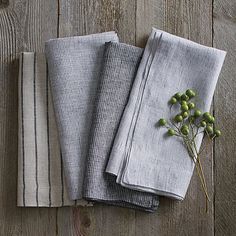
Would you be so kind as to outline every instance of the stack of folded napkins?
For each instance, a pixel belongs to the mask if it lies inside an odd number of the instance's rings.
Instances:
[[[169,110],[166,104],[170,96],[179,90],[184,90],[190,87],[198,91],[199,96],[205,98],[204,104],[200,104],[199,108],[205,111],[209,110],[217,81],[225,56],[225,52],[220,50],[204,46],[153,28],[144,50],[130,45],[120,43],[116,32],[110,32],[49,40],[46,44],[45,53],[23,52],[20,59],[19,92],[19,146],[18,169],[18,206],[53,207],[75,205],[91,206],[95,202],[99,202],[153,212],[157,209],[159,202],[157,196],[161,195],[181,200],[184,199],[194,168],[194,164],[183,145],[177,139],[168,139],[163,142],[163,131],[156,132],[155,125],[159,117],[169,117]],[[197,144],[199,148],[203,137],[199,137]]]

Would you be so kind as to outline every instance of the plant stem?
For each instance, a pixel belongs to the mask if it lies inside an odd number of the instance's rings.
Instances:
[[[185,145],[186,145],[189,155],[192,159],[195,164],[198,176],[200,180],[202,188],[206,198],[206,213],[208,210],[208,201],[210,201],[210,196],[209,198],[207,186],[205,178],[203,171],[202,165],[200,159],[200,152],[197,151],[197,148],[195,140],[196,136],[200,133],[199,131],[199,127],[197,127],[197,130],[195,134],[193,126],[191,122],[189,124],[191,128],[191,134],[188,136],[183,135],[181,132],[180,127],[174,124],[174,122],[170,121],[170,123],[176,128],[174,129],[176,133],[175,136],[181,137],[183,140]],[[171,128],[169,127],[165,126],[167,127],[165,128]],[[207,132],[208,136],[210,135]]]
[[[194,130],[192,124],[190,124],[193,137],[191,142],[193,143],[193,149],[194,147],[197,162],[199,165],[201,173],[203,180],[204,186],[205,184],[206,194],[209,201],[210,201],[209,197],[207,193],[208,192],[207,189],[207,185],[206,183],[204,174],[200,159],[199,153],[198,153],[196,144],[195,139],[195,138],[198,134],[199,127],[198,129],[197,127],[197,131],[195,135],[194,134]]]
[[[197,149],[195,141],[193,143],[195,151],[197,154],[197,161],[199,164],[201,173],[203,177],[204,182],[206,190],[207,190],[207,186],[204,174],[202,166],[200,159],[199,152],[198,154]]]
[[[188,141],[190,141],[185,139],[184,140],[186,145],[188,149],[193,154],[191,155],[190,156],[196,164],[197,173],[200,179],[202,188],[203,188],[203,190],[208,201],[210,201],[209,195],[208,195],[206,183],[204,175],[202,170],[201,163],[200,161],[199,163],[199,157],[195,155],[193,150],[191,146]]]

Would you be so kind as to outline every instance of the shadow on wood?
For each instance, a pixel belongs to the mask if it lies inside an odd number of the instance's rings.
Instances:
[[[5,8],[9,6],[9,0],[0,0],[0,8]]]
[[[18,151],[17,145],[18,141],[17,137],[18,131],[18,120],[17,116],[18,104],[18,61],[17,59],[20,48],[17,31],[17,20],[15,14],[7,9],[0,9],[0,27],[1,31],[0,36],[0,89],[0,115],[1,119],[0,126],[0,171],[0,200],[0,235],[6,235],[17,234],[20,230],[21,225],[20,220],[21,216],[20,209],[16,207],[17,185],[17,157]],[[1,1],[1,7],[3,2]]]

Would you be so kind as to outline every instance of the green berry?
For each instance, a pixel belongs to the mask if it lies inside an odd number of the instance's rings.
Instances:
[[[176,104],[177,103],[177,99],[174,97],[173,96],[170,100],[171,105],[172,104]]]
[[[188,101],[189,99],[189,98],[186,94],[182,94],[181,99],[181,100]]]
[[[168,123],[167,122],[165,119],[161,118],[158,123],[159,123],[160,126],[164,126]]]
[[[217,137],[221,136],[221,131],[216,129],[214,132],[215,136]]]
[[[189,107],[188,109],[188,105],[181,105],[181,110],[184,111],[188,111]]]
[[[202,120],[200,124],[201,126],[202,127],[206,127],[207,123],[203,120],[203,122]]]
[[[195,104],[192,102],[190,103],[188,103],[188,108],[191,109],[195,108]]]
[[[204,119],[209,123],[214,123],[214,118],[209,112],[205,112],[203,115]]]
[[[176,122],[180,122],[184,120],[183,119],[182,115],[176,115],[174,119],[175,119]]]
[[[182,116],[184,119],[188,117],[189,116],[189,112],[187,111],[186,111],[182,113]]]
[[[204,118],[209,116],[212,115],[208,112],[205,112],[203,115]]]
[[[167,130],[169,131],[167,132],[169,136],[172,136],[176,134],[175,130],[171,128]]]
[[[189,89],[186,91],[186,95],[190,98],[192,98],[196,96],[196,94],[193,90]]]
[[[216,119],[212,116],[210,116],[208,120],[209,123],[213,124],[215,120]]]
[[[181,100],[181,105],[186,105],[187,107],[187,104],[188,106],[187,101],[183,100],[182,102]]]
[[[211,119],[211,114],[209,112],[205,112],[203,115],[204,119],[207,121]]]
[[[179,92],[175,94],[174,97],[178,100],[182,99],[181,98],[181,95],[183,95]]]
[[[213,127],[209,125],[206,126],[206,131],[210,134],[214,133],[213,132]]]
[[[194,111],[194,115],[196,118],[201,116],[202,113],[201,110],[197,109]]]
[[[188,135],[189,133],[189,129],[185,127],[181,127],[181,133],[185,135]]]
[[[189,119],[190,122],[193,123],[195,122],[195,117],[194,116],[190,116]]]
[[[180,128],[183,129],[189,129],[188,125],[184,125]]]

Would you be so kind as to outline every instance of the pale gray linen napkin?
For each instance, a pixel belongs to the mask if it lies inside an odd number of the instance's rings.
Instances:
[[[143,49],[120,43],[106,43],[106,46],[103,61],[103,67],[101,75],[101,82],[98,88],[98,90],[91,132],[91,140],[88,154],[87,167],[84,182],[84,197],[90,200],[104,202],[110,204],[133,208],[137,208],[149,211],[154,211],[158,205],[158,197],[151,194],[128,189],[123,187],[116,183],[115,178],[104,171],[107,163],[114,138],[118,128],[120,120],[129,96],[130,90],[142,55]]]
[[[119,41],[115,32],[104,33],[82,36],[71,37],[67,38],[55,39],[46,42],[46,55],[48,63],[49,77],[51,86],[53,101],[57,123],[65,173],[70,200],[82,199],[82,191],[87,155],[89,136],[96,93],[100,78],[100,73],[105,45],[105,42],[114,41]]]
[[[68,197],[66,185],[64,179],[60,149],[58,139],[58,135],[53,108],[47,71],[46,59],[43,53],[25,52],[20,55],[19,72],[19,108],[18,113],[19,117],[18,148],[19,152],[18,159],[18,184],[17,205],[25,207],[56,207],[74,205],[87,205],[86,200],[71,201]]]
[[[199,97],[205,101],[201,104],[197,104],[199,109],[205,111],[209,111],[214,91],[217,81],[226,53],[223,51],[201,45],[156,29],[153,29],[146,46],[131,93],[130,98],[123,115],[114,143],[106,171],[116,176],[116,182],[128,188],[170,197],[177,199],[184,199],[194,168],[194,165],[185,148],[177,137],[165,138],[166,129],[156,129],[156,122],[161,118],[170,118],[170,110],[167,104],[170,97],[178,91],[184,91],[188,88],[192,88],[197,92]],[[203,136],[199,136],[197,143],[199,149]]]

